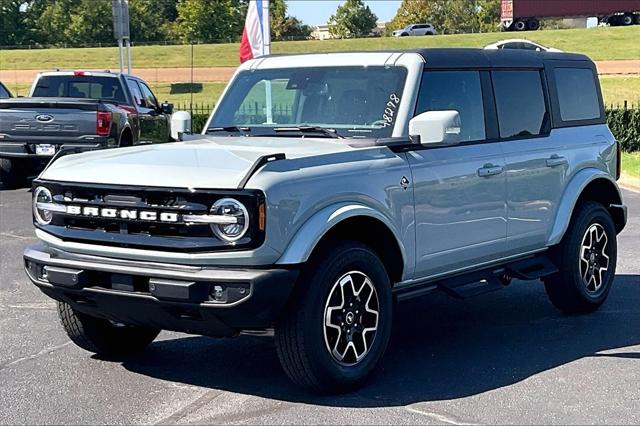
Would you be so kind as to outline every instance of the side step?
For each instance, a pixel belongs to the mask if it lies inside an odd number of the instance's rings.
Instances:
[[[454,298],[464,299],[499,290],[506,286],[492,271],[486,271],[469,275],[465,275],[441,281],[437,286],[443,291]]]
[[[535,280],[558,272],[558,269],[553,262],[545,255],[535,257],[526,259],[511,263],[505,266],[506,272],[509,276],[523,280]]]
[[[502,265],[496,265],[495,267],[436,280],[427,281],[407,287],[396,288],[394,293],[398,302],[422,296],[440,290],[455,298],[464,299],[499,290],[509,284],[511,277],[523,280],[536,280],[558,272],[557,268],[547,255],[538,255]]]

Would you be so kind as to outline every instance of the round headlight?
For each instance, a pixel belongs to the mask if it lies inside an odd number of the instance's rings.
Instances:
[[[216,201],[211,209],[211,215],[226,216],[236,219],[234,223],[226,224],[212,224],[211,227],[216,236],[222,240],[228,242],[235,242],[241,239],[247,233],[249,226],[249,215],[247,210],[243,204],[236,200],[231,198],[225,198]]]
[[[38,208],[38,203],[53,203],[53,198],[51,193],[48,188],[42,187],[38,187],[34,190],[33,197],[33,211],[36,222],[41,225],[48,225],[52,220],[53,216],[51,211],[45,210]]]

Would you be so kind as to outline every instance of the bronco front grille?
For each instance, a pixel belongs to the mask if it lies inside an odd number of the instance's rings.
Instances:
[[[205,251],[210,250],[238,250],[257,247],[263,243],[264,235],[259,230],[257,213],[264,198],[260,191],[248,190],[193,190],[169,188],[149,188],[76,184],[72,185],[49,182],[35,181],[34,186],[46,186],[52,193],[55,203],[66,206],[89,207],[119,211],[156,213],[158,220],[142,220],[138,217],[93,217],[55,213],[50,225],[35,225],[42,229],[66,241],[88,242],[125,247],[161,250]],[[215,201],[227,197],[232,197],[243,203],[250,212],[250,232],[239,241],[231,245],[218,239],[208,224],[186,224],[181,219],[183,215],[206,215]],[[160,220],[161,215],[169,215],[173,222],[164,222]]]

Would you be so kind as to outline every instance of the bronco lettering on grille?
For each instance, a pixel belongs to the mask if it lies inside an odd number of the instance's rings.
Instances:
[[[168,223],[174,223],[178,222],[179,218],[177,213],[167,212],[161,212],[141,210],[123,209],[110,208],[84,207],[73,205],[68,205],[66,208],[66,213],[70,215],[107,218],[118,218],[124,220],[158,221]]]

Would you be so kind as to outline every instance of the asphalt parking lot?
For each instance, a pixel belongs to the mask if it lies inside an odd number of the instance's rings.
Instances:
[[[136,423],[363,424],[446,423],[582,424],[587,423],[640,424],[640,193],[623,192],[630,211],[630,223],[619,239],[618,275],[608,303],[598,312],[586,317],[564,317],[549,304],[540,282],[517,282],[505,290],[461,302],[439,295],[397,305],[393,337],[381,368],[366,387],[355,393],[334,397],[319,397],[302,392],[290,384],[280,367],[271,337],[244,337],[218,340],[164,332],[141,357],[121,363],[106,362],[72,345],[59,324],[55,304],[29,283],[22,269],[22,250],[36,241],[31,224],[30,193],[26,190],[0,191],[0,424],[28,423]]]

